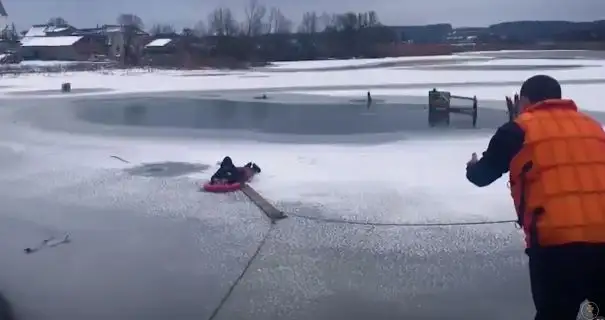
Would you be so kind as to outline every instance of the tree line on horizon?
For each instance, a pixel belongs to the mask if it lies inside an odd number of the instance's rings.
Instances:
[[[152,35],[163,35],[176,34],[196,36],[200,37],[209,36],[259,36],[267,34],[282,34],[301,33],[305,34],[356,29],[384,27],[380,21],[375,11],[359,12],[329,13],[324,12],[320,13],[313,11],[303,13],[299,25],[295,24],[293,20],[289,18],[277,7],[267,7],[257,0],[250,0],[244,8],[244,21],[238,21],[230,8],[222,6],[216,8],[209,13],[206,20],[201,20],[191,27],[184,28],[179,32],[172,24],[157,23],[147,27],[142,18],[136,14],[132,13],[119,14],[115,22],[120,25],[136,26],[142,30],[146,30]],[[52,17],[47,21],[47,25],[69,25],[68,21],[61,17]]]
[[[174,36],[178,35],[192,39],[210,39],[213,44],[212,56],[232,57],[238,60],[252,61],[272,61],[276,60],[329,58],[338,57],[342,58],[359,57],[378,57],[382,55],[375,50],[377,45],[397,42],[402,40],[398,34],[381,23],[376,11],[358,12],[348,12],[333,14],[312,12],[304,12],[298,26],[277,7],[267,7],[257,0],[249,0],[244,9],[244,21],[238,21],[229,7],[217,7],[209,13],[207,19],[179,32],[171,24],[154,24],[147,28],[142,18],[135,14],[120,14],[116,20],[116,24],[147,30],[152,36]],[[68,21],[60,17],[55,17],[48,20],[48,25],[68,25]]]
[[[277,7],[267,7],[258,0],[249,0],[245,6],[243,19],[238,20],[230,7],[220,6],[212,10],[205,19],[179,31],[173,25],[160,23],[147,26],[141,17],[134,13],[125,13],[118,16],[115,23],[127,27],[126,43],[128,47],[134,37],[137,29],[146,30],[153,36],[162,37],[180,36],[189,40],[188,50],[195,56],[230,58],[240,61],[310,60],[322,58],[375,58],[398,53],[396,44],[409,39],[415,43],[436,44],[445,42],[448,33],[454,31],[450,24],[439,24],[420,27],[413,27],[411,31],[393,28],[383,25],[375,11],[330,13],[311,11],[303,13],[299,23],[295,23]],[[477,37],[477,42],[484,43],[532,44],[538,41],[563,40],[593,41],[597,39],[605,39],[605,28],[602,22],[592,22],[582,23],[555,21],[528,21],[524,22],[505,22],[485,28],[484,33]],[[46,22],[50,25],[69,25],[68,21],[61,17],[53,17]],[[200,50],[200,45],[191,45],[195,42],[205,42],[211,50]],[[16,32],[13,26],[6,31],[14,38]],[[130,56],[135,57],[134,51]]]

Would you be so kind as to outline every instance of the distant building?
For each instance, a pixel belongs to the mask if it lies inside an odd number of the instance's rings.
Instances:
[[[471,49],[475,47],[482,37],[486,38],[485,37],[489,32],[488,28],[472,28],[459,28],[453,29],[451,33],[446,37],[446,42],[452,45],[457,47]]]
[[[196,58],[200,58],[202,53],[202,48],[200,43],[192,42],[192,38],[172,35],[174,36],[161,36],[151,41],[143,47],[143,63],[147,65],[170,67],[192,67],[198,63],[199,63]]]
[[[416,44],[435,44],[444,43],[447,37],[452,32],[452,26],[449,24],[432,24],[434,25],[414,26],[390,26],[388,27],[396,33],[400,41],[404,41]]]
[[[42,37],[70,36],[76,29],[72,26],[68,25],[58,26],[43,24],[33,25],[23,36],[22,41],[26,41],[31,38]]]
[[[104,25],[99,27],[93,28],[79,29],[72,34],[77,35],[84,35],[94,37],[103,37],[108,48],[108,56],[113,59],[120,60],[124,57],[127,49],[136,54],[140,54],[144,45],[148,42],[149,34],[139,28],[122,26],[120,25]]]
[[[141,55],[142,48],[149,36],[146,32],[134,27],[115,25],[105,25],[94,28],[79,29],[68,25],[53,25],[39,24],[31,27],[21,40],[20,55],[27,60],[64,60],[68,61],[101,60],[113,59],[124,62],[124,58],[128,56],[131,62]]]
[[[49,60],[72,61],[85,61],[89,60],[95,56],[104,54],[106,50],[104,43],[93,37],[81,36],[63,36],[41,37],[33,36],[22,39],[20,54],[24,60]]]

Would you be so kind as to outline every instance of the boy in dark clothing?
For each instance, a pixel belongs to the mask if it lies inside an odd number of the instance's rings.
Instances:
[[[251,178],[255,174],[261,172],[261,169],[254,163],[250,162],[243,167],[236,167],[233,163],[231,158],[227,156],[222,161],[219,168],[215,174],[211,178],[210,184],[224,183],[229,184],[240,182],[245,182]]]
[[[220,167],[210,179],[211,184],[222,183],[226,183],[230,184],[238,182],[242,179],[242,174],[238,169],[233,163],[231,158],[227,156],[221,161]]]

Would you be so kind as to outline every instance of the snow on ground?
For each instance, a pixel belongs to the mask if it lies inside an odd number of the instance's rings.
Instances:
[[[18,63],[10,64],[6,64],[0,65],[0,68],[13,67],[11,68],[26,67],[43,67],[58,66],[76,64],[82,64],[82,62],[78,61],[53,61],[33,60],[30,60],[26,61],[22,61]],[[2,59],[2,55],[0,55],[0,59]],[[89,62],[84,62],[87,63]]]
[[[61,65],[78,64],[83,62],[75,61],[50,61],[34,60],[31,60],[27,61],[23,61],[15,65],[28,66],[57,66]]]
[[[530,59],[532,60],[525,59],[521,60],[515,59],[506,60],[508,59],[481,59],[483,60],[461,61],[456,64],[462,65],[483,66],[512,66],[525,65],[538,66],[549,66],[553,65],[562,66],[579,66],[577,65],[592,67],[596,66],[600,66],[604,64],[604,60],[592,60],[584,59],[580,60],[566,59],[560,59],[556,60],[550,59]]]

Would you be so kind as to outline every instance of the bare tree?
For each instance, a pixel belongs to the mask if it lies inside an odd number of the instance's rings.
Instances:
[[[298,29],[299,34],[300,33],[313,34],[318,32],[318,18],[316,12],[305,12],[302,17],[301,23]]]
[[[19,39],[19,34],[16,29],[16,27],[14,23],[13,23],[9,26],[7,26],[1,31],[0,36],[1,39],[11,41],[15,41]]]
[[[287,33],[291,33],[293,24],[292,21],[285,17],[281,10],[273,6],[270,11],[268,25],[268,33],[282,34]]]
[[[176,32],[175,28],[172,25],[168,24],[154,24],[150,30],[150,34],[154,35],[165,34],[175,34]]]
[[[250,0],[248,4],[245,9],[246,18],[245,27],[247,36],[256,36],[262,34],[264,30],[265,26],[263,20],[266,14],[266,7],[258,2],[258,0]]]
[[[48,20],[47,24],[51,26],[63,26],[68,25],[68,23],[64,18],[60,17],[53,17]]]
[[[185,37],[194,37],[195,35],[195,31],[191,28],[183,28],[180,34]]]
[[[237,21],[235,20],[231,11],[229,8],[217,8],[209,15],[208,20],[208,31],[211,35],[224,36],[233,36],[237,34],[238,30],[237,25]]]
[[[366,14],[368,14],[368,25],[369,27],[373,27],[380,26],[381,24],[378,17],[377,13],[374,11],[370,11]]]
[[[142,19],[138,16],[136,14],[126,13],[124,14],[120,14],[117,19],[117,23],[120,25],[125,26],[129,26],[136,27],[140,29],[144,29],[144,24]]]
[[[337,16],[337,29],[340,31],[352,31],[357,30],[359,29],[360,21],[360,16],[357,14],[353,12],[347,12],[345,13]]]
[[[120,54],[121,63],[125,65],[138,65],[140,49],[136,44],[135,38],[137,38],[139,31],[144,28],[144,24],[141,18],[134,14],[121,14],[117,17],[116,21],[122,28],[124,32],[123,35],[123,42],[121,45],[122,51]]]
[[[334,15],[331,15],[325,12],[323,12],[317,19],[318,31],[321,32],[325,31],[325,30],[333,24],[335,17]]]
[[[193,30],[193,34],[196,36],[200,37],[204,36],[208,34],[208,29],[204,21],[199,21],[194,25]]]

